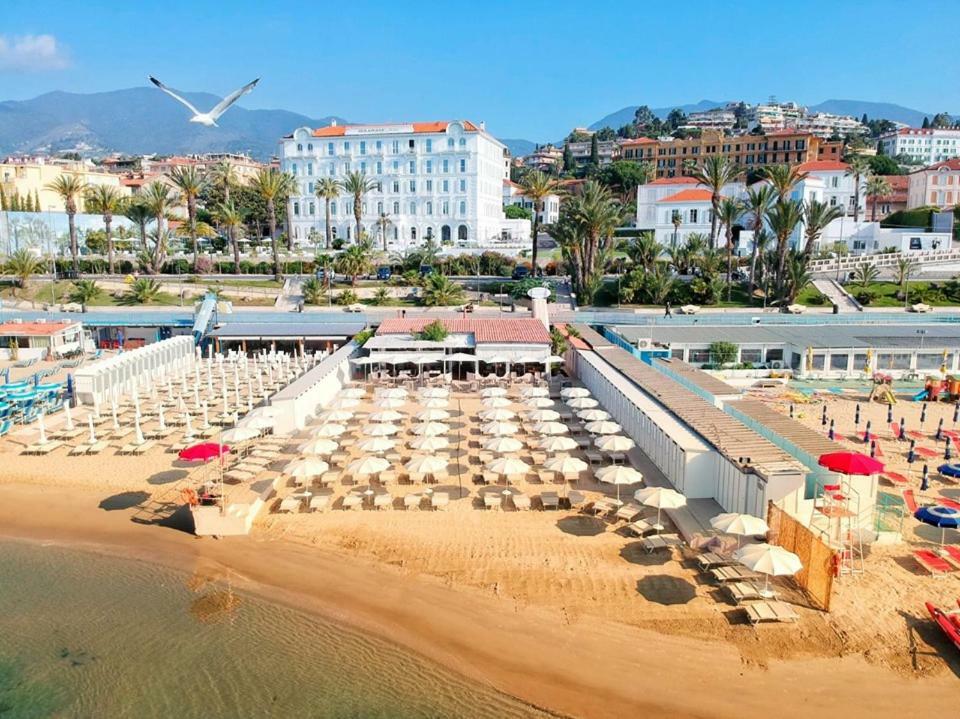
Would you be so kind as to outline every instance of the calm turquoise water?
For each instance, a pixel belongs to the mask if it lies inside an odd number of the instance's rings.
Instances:
[[[233,591],[222,578],[191,576],[147,564],[22,543],[0,542],[0,716],[4,719],[37,719],[45,717],[166,717],[215,719],[221,717],[432,717],[542,717],[547,715],[409,654],[388,643],[349,630],[309,615]]]

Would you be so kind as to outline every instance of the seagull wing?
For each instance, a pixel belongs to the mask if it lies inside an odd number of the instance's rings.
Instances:
[[[149,75],[149,80],[156,86],[164,92],[172,97],[184,105],[192,111],[194,115],[200,115],[202,113],[188,101],[174,92],[157,79]]]
[[[259,81],[259,77],[253,81],[232,93],[225,98],[212,109],[209,113],[210,117],[214,120],[218,119],[225,111],[243,95],[249,93],[256,85]]]

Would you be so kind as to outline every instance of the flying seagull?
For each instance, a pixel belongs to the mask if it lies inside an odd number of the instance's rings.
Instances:
[[[174,92],[153,76],[149,76],[149,80],[160,89],[187,107],[194,114],[188,122],[197,123],[209,127],[218,127],[216,120],[234,103],[243,95],[250,92],[256,85],[260,78],[258,78],[227,96],[212,109],[208,112],[202,113],[188,101]]]

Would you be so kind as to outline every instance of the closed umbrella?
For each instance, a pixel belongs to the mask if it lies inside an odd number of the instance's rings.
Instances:
[[[385,471],[390,467],[390,463],[384,458],[371,456],[362,458],[355,460],[348,465],[346,469],[347,473],[358,476],[366,476],[378,474]]]
[[[87,419],[88,419],[89,437],[89,442],[92,446],[92,444],[96,444],[97,438],[95,432],[95,426],[93,414],[88,414]]]
[[[65,416],[65,424],[64,426],[66,431],[73,431],[75,427],[72,416],[72,411],[69,402],[65,401],[63,405]]]
[[[522,442],[512,437],[500,436],[487,440],[483,445],[484,449],[494,452],[503,453],[518,452],[523,446]]]
[[[621,426],[617,423],[604,420],[585,423],[584,427],[589,433],[597,435],[610,435],[615,434],[621,431]]]
[[[553,421],[537,423],[533,427],[534,431],[542,435],[552,435],[565,434],[569,432],[569,428],[563,423]]]
[[[482,425],[481,430],[484,434],[493,435],[515,435],[519,430],[519,426],[511,422],[499,421],[493,421]]]
[[[432,474],[446,470],[448,465],[448,459],[432,455],[418,455],[411,458],[405,465],[406,471],[416,474]]]
[[[524,404],[528,407],[534,409],[541,409],[554,407],[555,402],[548,397],[533,397],[525,400]]]
[[[419,436],[432,436],[445,435],[450,431],[448,425],[438,422],[425,422],[414,426],[411,430],[411,432]]]
[[[577,474],[586,470],[588,466],[586,462],[578,458],[567,455],[560,455],[549,458],[543,465],[545,469],[562,474]]]
[[[765,595],[770,595],[769,588],[769,576],[788,576],[793,575],[802,570],[803,566],[798,556],[776,545],[762,544],[754,544],[740,548],[733,555],[736,560],[752,571],[764,574],[766,578],[764,588],[761,592]]]
[[[188,412],[183,412],[184,434],[184,438],[190,440],[188,439],[193,439],[195,434],[190,413]]]
[[[307,455],[328,455],[335,451],[339,447],[338,443],[332,440],[324,438],[316,438],[302,444],[298,447],[298,451],[302,454]]]
[[[417,413],[416,418],[421,421],[427,422],[434,421],[442,421],[450,418],[450,414],[449,411],[442,409],[427,409]]]
[[[571,437],[554,435],[555,436],[544,436],[538,443],[538,447],[548,452],[564,452],[576,449],[578,445],[576,441]]]
[[[538,409],[531,411],[527,414],[527,418],[531,421],[538,422],[550,422],[559,420],[560,415],[557,411],[549,409]]]
[[[498,397],[505,397],[508,393],[507,389],[500,387],[489,387],[491,388],[486,388],[481,391],[481,397],[485,398]]]
[[[404,415],[396,410],[389,409],[377,412],[370,415],[370,420],[379,423],[393,423],[404,419]]]
[[[516,417],[516,413],[510,410],[500,408],[480,411],[478,416],[482,419],[488,421],[506,421],[514,419]]]
[[[161,404],[158,410],[158,426],[160,431],[165,431],[166,429],[165,416],[164,409]]]
[[[134,420],[135,438],[134,440],[136,445],[143,445],[146,441],[142,431],[140,420],[140,415],[138,411],[135,415]]]
[[[594,441],[597,448],[603,451],[610,452],[627,452],[635,446],[635,442],[631,438],[621,435],[615,435],[600,436]]]
[[[397,409],[404,406],[406,404],[406,400],[398,398],[386,397],[376,400],[374,404],[381,409]]]
[[[582,420],[589,422],[609,420],[610,418],[610,414],[604,410],[598,409],[586,409],[576,412],[577,416]]]
[[[504,397],[496,397],[488,397],[483,399],[481,403],[484,407],[493,408],[503,408],[511,406],[512,402]]]
[[[544,397],[549,397],[549,389],[546,387],[528,387],[521,391],[521,396],[525,398]]]
[[[752,515],[740,513],[722,513],[710,519],[710,523],[713,528],[720,532],[737,536],[739,548],[740,537],[747,536],[756,536],[765,534],[769,531],[769,527],[763,519]]]
[[[566,398],[578,398],[589,397],[591,393],[586,388],[578,387],[572,387],[561,390],[561,397]]]
[[[47,443],[47,439],[45,429],[45,414],[42,410],[38,417],[38,425],[39,435],[38,442],[41,446]]]
[[[635,492],[634,497],[637,501],[646,506],[653,507],[658,509],[657,524],[660,524],[661,513],[663,509],[672,509],[685,506],[686,502],[686,498],[676,490],[660,487],[648,487]]]
[[[293,477],[308,478],[319,476],[328,471],[329,467],[327,462],[315,457],[305,457],[288,463],[283,469],[283,474]]]
[[[449,446],[449,441],[446,437],[440,436],[423,436],[412,439],[409,443],[410,447],[424,451],[436,451],[444,449]]]
[[[330,423],[329,423],[318,426],[313,432],[314,436],[319,437],[336,437],[346,432],[346,427],[340,424]]]
[[[318,418],[324,422],[330,422],[341,423],[349,420],[353,418],[354,414],[352,411],[344,409],[331,409],[321,413]]]
[[[612,465],[598,470],[595,477],[602,482],[615,485],[617,488],[617,501],[620,502],[620,486],[640,483],[643,478],[641,473],[631,467],[620,465]]]
[[[493,460],[485,465],[488,471],[505,476],[526,474],[530,470],[530,466],[521,460],[514,457],[502,457]]]
[[[574,409],[588,409],[597,407],[599,404],[597,400],[587,397],[576,397],[567,401],[567,404]]]
[[[368,425],[363,428],[363,434],[373,437],[380,437],[392,435],[399,432],[399,427],[392,423],[378,423]]]
[[[363,440],[358,445],[361,450],[373,453],[382,453],[394,449],[396,445],[396,441],[392,439],[384,437],[378,437],[374,436]]]

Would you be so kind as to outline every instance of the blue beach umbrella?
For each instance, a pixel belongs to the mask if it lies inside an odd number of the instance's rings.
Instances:
[[[871,440],[870,445],[870,457],[875,459],[876,455],[876,442]]]
[[[920,491],[927,491],[929,488],[929,470],[928,465],[924,464],[921,479]]]
[[[945,476],[952,478],[960,478],[960,463],[946,463],[938,466],[938,471]]]
[[[926,419],[927,405],[923,403],[920,418],[920,425],[922,429]]]
[[[944,421],[942,417],[939,420],[938,425],[935,436],[935,438],[938,442],[942,437],[942,433]]]
[[[927,506],[919,508],[914,514],[914,517],[919,521],[934,527],[941,528],[941,547],[944,543],[946,529],[956,529],[960,528],[960,510],[949,507],[937,506]]]
[[[953,422],[955,426],[958,422],[958,419],[960,419],[960,402],[955,404],[953,418]]]
[[[870,420],[867,420],[864,435],[864,442],[871,442],[871,424],[872,424]]]
[[[860,422],[860,417],[861,409],[859,404],[856,404],[855,409],[855,426],[858,426]]]
[[[889,424],[893,422],[893,414],[892,405],[888,405],[887,414],[887,424]]]

